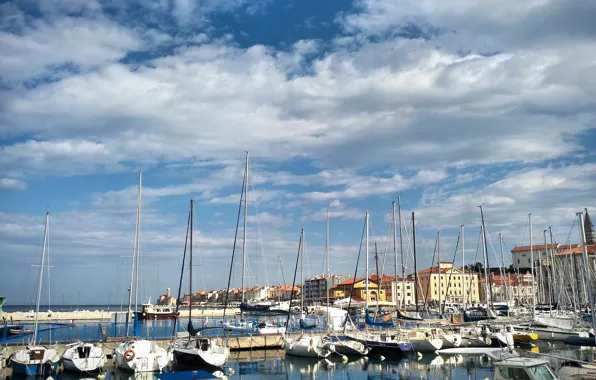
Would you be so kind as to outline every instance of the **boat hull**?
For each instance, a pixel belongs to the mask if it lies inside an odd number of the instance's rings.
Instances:
[[[115,366],[124,371],[129,372],[158,372],[168,365],[172,358],[171,353],[161,348],[154,348],[151,341],[140,340],[136,341],[126,342],[118,346],[114,351],[113,357],[115,362]],[[129,349],[135,351],[134,359],[128,361],[124,356]]]
[[[367,345],[362,343],[358,341],[349,340],[334,342],[334,346],[335,352],[342,355],[351,356],[366,356],[371,350]]]
[[[179,313],[171,312],[173,313],[149,313],[143,312],[145,313],[139,313],[138,312],[137,317],[139,321],[154,320],[171,320],[176,319],[179,317]]]
[[[221,369],[226,362],[227,358],[207,360],[206,358],[199,354],[198,350],[180,348],[176,348],[173,352],[174,359],[177,365],[186,368],[194,368]]]
[[[77,373],[95,374],[103,372],[103,366],[106,358],[89,360],[90,359],[71,359],[63,358],[62,363],[64,370],[67,371]]]
[[[420,352],[435,352],[441,349],[443,343],[442,339],[412,339],[410,342],[412,346],[413,351]]]
[[[18,362],[13,360],[11,363],[11,366],[13,375],[36,376],[40,375],[43,376],[48,376],[56,371],[59,363],[47,363],[27,364]]]

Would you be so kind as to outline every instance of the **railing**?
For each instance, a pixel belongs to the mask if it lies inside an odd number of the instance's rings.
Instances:
[[[54,343],[63,343],[79,341],[88,342],[94,342],[126,338],[127,324],[130,337],[134,336],[153,340],[170,339],[174,336],[174,320],[154,320],[134,322],[134,320],[129,322],[123,321],[104,321],[68,323],[39,323],[38,328],[38,336],[37,343],[43,344]],[[24,333],[11,335],[8,324],[0,332],[0,345],[22,345],[29,344],[32,338],[33,323],[26,322],[16,326]],[[246,318],[250,322],[255,322],[255,329],[249,331],[235,330],[228,332],[221,329],[207,329],[201,333],[205,336],[227,335],[234,336],[245,336],[258,333],[256,325],[265,320],[273,320],[282,326],[286,321],[287,316],[261,318]],[[211,328],[222,327],[223,318],[193,318],[193,328],[198,329],[205,327]],[[176,333],[187,331],[188,319],[182,318],[176,322]],[[324,317],[320,317],[313,331],[318,332],[325,331],[326,322]],[[297,317],[290,322],[290,331],[300,331]]]

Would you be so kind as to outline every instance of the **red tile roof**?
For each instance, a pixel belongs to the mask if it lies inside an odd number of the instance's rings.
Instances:
[[[425,269],[418,271],[418,274],[435,273],[439,273],[439,268],[440,267],[436,266],[434,267],[433,267]],[[440,269],[441,273],[448,273],[453,269],[460,271],[459,270],[458,268],[442,268]]]
[[[556,243],[555,244],[539,245],[534,245],[532,246],[534,250],[543,250],[547,248],[552,249],[552,248],[557,249],[559,248],[560,244]],[[530,246],[520,246],[512,249],[511,252],[521,252],[530,251]]]
[[[573,254],[574,255],[581,255],[583,252],[583,246],[576,245],[574,248],[572,244],[572,250],[568,249],[561,251],[560,251],[553,256],[564,256]],[[587,248],[589,254],[594,253],[596,253],[596,245],[588,245]]]

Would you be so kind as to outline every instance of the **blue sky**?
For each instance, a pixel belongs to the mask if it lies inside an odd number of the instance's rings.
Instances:
[[[419,1],[362,0],[298,1],[256,0],[84,1],[11,1],[0,4],[0,145],[0,291],[11,304],[29,303],[35,291],[36,268],[29,266],[39,262],[45,212],[50,211],[51,303],[74,303],[80,290],[81,303],[119,303],[130,279],[130,258],[133,248],[138,169],[144,170],[142,252],[144,259],[141,295],[157,297],[166,287],[177,287],[189,199],[196,198],[197,246],[196,288],[224,288],[232,247],[246,149],[251,155],[248,248],[251,284],[279,283],[278,256],[289,279],[301,227],[307,231],[307,274],[318,274],[322,267],[326,210],[330,210],[332,271],[353,273],[365,211],[371,212],[371,242],[385,248],[391,202],[401,193],[406,224],[416,211],[420,267],[430,265],[437,230],[441,229],[443,258],[452,259],[460,224],[466,226],[466,255],[471,263],[476,254],[480,222],[477,205],[484,203],[488,230],[496,251],[501,231],[508,248],[528,242],[527,213],[534,213],[536,239],[551,224],[557,241],[578,240],[574,212],[595,208],[596,169],[595,150],[596,29],[589,15],[596,13],[594,1]],[[239,285],[239,265],[235,265],[234,284]]]

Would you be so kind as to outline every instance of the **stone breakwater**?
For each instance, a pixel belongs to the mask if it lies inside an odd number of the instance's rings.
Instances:
[[[81,310],[79,311],[62,312],[52,311],[40,311],[38,319],[41,321],[79,321],[86,320],[90,321],[113,320],[114,314],[118,314],[118,320],[124,320],[127,311],[114,311],[96,310],[92,311],[88,310]],[[35,312],[29,311],[27,312],[15,312],[3,314],[7,322],[33,322],[35,318]],[[197,318],[206,317],[223,317],[223,309],[208,309],[198,308],[192,310],[192,316]],[[225,311],[227,316],[233,316],[241,311],[237,308],[229,308]],[[189,309],[180,309],[180,318],[188,317]]]

